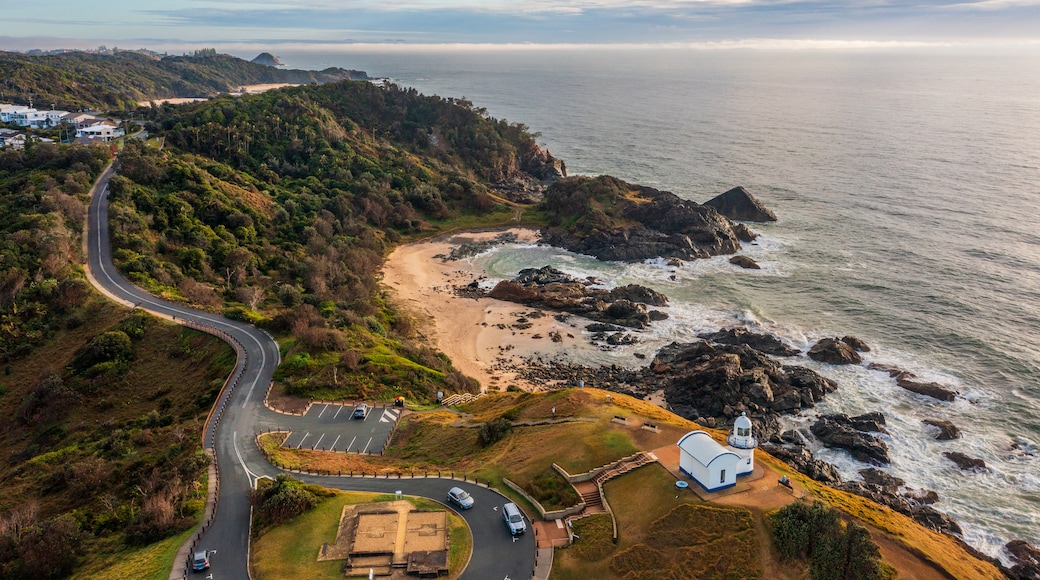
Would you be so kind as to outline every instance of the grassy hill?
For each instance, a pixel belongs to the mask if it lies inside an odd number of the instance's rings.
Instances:
[[[10,52],[0,52],[0,101],[27,104],[31,99],[38,108],[53,105],[58,109],[74,111],[86,108],[98,110],[128,110],[137,102],[164,97],[208,97],[237,90],[244,85],[275,83],[306,84],[368,78],[364,72],[337,68],[315,71],[274,68],[204,49],[191,56],[155,56],[139,52],[121,51],[110,54],[75,52],[39,56]]]

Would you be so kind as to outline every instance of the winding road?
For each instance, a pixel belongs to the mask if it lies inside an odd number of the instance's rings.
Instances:
[[[287,422],[287,417],[272,411],[262,404],[275,369],[280,361],[278,345],[270,335],[255,327],[160,299],[135,286],[116,271],[111,258],[108,213],[108,184],[113,172],[110,166],[99,178],[92,191],[85,242],[88,260],[88,276],[96,287],[111,299],[184,324],[201,327],[219,335],[236,349],[238,356],[234,377],[215,404],[203,436],[203,445],[214,453],[220,474],[216,515],[198,543],[198,549],[213,550],[210,570],[199,576],[216,580],[249,580],[249,532],[251,512],[247,496],[259,477],[274,477],[279,473],[255,446],[254,436],[261,431],[278,428]],[[436,478],[411,478],[395,479],[299,475],[300,479],[327,487],[353,491],[396,492],[443,501],[451,486],[463,487],[472,494],[476,502],[474,509],[461,512],[473,534],[473,554],[461,578],[468,580],[526,579],[531,577],[535,563],[535,542],[531,532],[515,539],[510,535],[497,510],[506,499],[493,490],[456,480]]]

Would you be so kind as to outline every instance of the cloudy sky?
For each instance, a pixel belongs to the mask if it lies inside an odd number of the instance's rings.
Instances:
[[[180,47],[229,44],[370,43],[400,42],[413,44],[474,43],[594,44],[731,42],[752,39],[944,43],[1037,43],[1040,38],[1040,0],[475,0],[160,0],[152,3],[133,0],[20,2],[0,0],[4,20],[0,26],[0,49],[111,46],[176,50]]]

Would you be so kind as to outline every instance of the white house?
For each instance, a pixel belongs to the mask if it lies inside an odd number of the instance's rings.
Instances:
[[[752,433],[752,423],[743,412],[734,422],[734,429],[727,439],[729,446],[724,447],[703,430],[692,431],[681,438],[677,444],[680,450],[680,470],[691,477],[702,487],[708,491],[715,491],[735,485],[737,476],[749,475],[754,469],[754,451],[758,443]]]
[[[124,129],[104,123],[96,123],[96,124],[77,130],[76,137],[99,137],[106,142],[114,138],[120,137],[124,135]]]
[[[31,109],[30,107],[19,105],[8,104],[0,104],[0,122],[7,123],[11,123],[15,122],[13,118],[17,114],[22,113]]]
[[[757,440],[752,434],[752,423],[743,411],[741,416],[736,419],[734,423],[734,431],[727,437],[728,448],[742,458],[737,467],[737,476],[751,474],[754,469],[754,450],[758,444]]]
[[[736,485],[737,466],[742,457],[718,444],[706,431],[698,430],[688,433],[679,440],[678,445],[680,452],[680,470],[690,476],[707,491],[715,491]]]

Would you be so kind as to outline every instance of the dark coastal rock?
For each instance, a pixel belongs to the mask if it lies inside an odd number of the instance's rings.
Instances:
[[[737,237],[742,242],[752,242],[759,236],[745,224],[741,223],[737,223],[733,225],[733,230]]]
[[[574,177],[558,180],[547,189],[541,206],[554,220],[551,226],[541,230],[541,240],[545,243],[605,260],[635,262],[656,258],[689,260],[736,252],[740,246],[733,222],[721,215],[713,208],[682,199],[672,193],[631,184],[609,176],[594,177]]]
[[[819,420],[811,426],[810,430],[822,444],[847,450],[856,459],[864,462],[878,464],[889,464],[888,448],[884,441],[874,436],[856,429],[848,416],[842,414],[822,415]]]
[[[887,373],[891,377],[895,377],[904,372],[900,369],[894,366],[880,363],[872,362],[867,365],[867,368],[871,370],[875,370]]]
[[[730,258],[729,262],[740,267],[744,269],[762,269],[752,258],[741,255]]]
[[[505,280],[498,283],[487,295],[492,298],[579,315],[604,323],[634,328],[646,328],[652,321],[667,318],[667,314],[659,311],[650,311],[647,305],[662,306],[667,304],[667,298],[655,290],[634,285],[629,285],[607,290],[590,287],[591,282],[578,280],[549,266],[538,269],[524,269],[511,281]]]
[[[812,453],[805,447],[798,445],[783,445],[761,444],[760,449],[793,467],[799,472],[828,485],[834,486],[842,484],[842,478],[833,465],[821,460],[814,459]]]
[[[648,368],[658,385],[663,382],[666,400],[673,411],[687,418],[716,418],[728,426],[742,412],[746,412],[755,424],[759,440],[767,440],[779,433],[778,417],[782,413],[793,413],[812,406],[826,394],[834,389],[835,385],[806,368],[782,366],[767,355],[747,345],[729,345],[700,342],[692,344],[673,343],[662,348]]]
[[[903,486],[906,482],[902,479],[894,476],[874,467],[859,470],[859,474],[863,477],[864,482],[873,485],[877,485],[894,491]]]
[[[566,165],[564,161],[553,156],[548,148],[542,149],[532,141],[526,150],[520,154],[520,167],[521,171],[543,181],[554,181],[568,176]]]
[[[910,515],[917,522],[934,531],[949,535],[960,536],[962,533],[962,529],[956,521],[948,515],[938,511],[928,505],[923,505],[912,508]]]
[[[876,503],[890,508],[906,515],[910,515],[914,507],[909,499],[898,494],[898,486],[894,487],[863,481],[848,481],[834,487],[844,491],[867,498]]]
[[[938,440],[953,440],[960,437],[960,431],[958,427],[948,420],[942,420],[924,419],[922,422],[926,424],[937,428],[938,432],[935,437]]]
[[[812,346],[808,352],[808,356],[814,360],[821,362],[837,365],[858,364],[863,361],[859,354],[849,345],[836,338],[824,338]]]
[[[1023,540],[1012,540],[1006,544],[1005,549],[1015,564],[1008,570],[1006,570],[1008,577],[1014,580],[1024,580],[1028,579],[1033,580],[1040,579],[1040,549]]]
[[[790,365],[784,365],[783,370],[791,387],[801,395],[801,408],[810,408],[823,399],[824,395],[837,390],[837,383],[820,375],[814,371],[805,367]]]
[[[911,373],[903,372],[896,376],[896,381],[899,386],[912,392],[944,401],[953,401],[957,395],[956,391],[935,382],[921,382],[910,380],[915,376]]]
[[[850,336],[844,336],[839,340],[852,348],[858,352],[870,352],[870,348],[865,342],[860,339],[856,337]]]
[[[849,421],[852,427],[857,430],[867,432],[888,433],[884,428],[886,420],[883,414],[879,412],[870,412],[853,417],[849,417]]]
[[[750,194],[745,188],[738,186],[704,203],[704,205],[713,207],[722,215],[733,220],[759,222],[777,221],[776,215]]]
[[[699,337],[714,343],[732,345],[744,344],[768,355],[787,357],[799,354],[799,350],[784,344],[778,337],[767,334],[756,334],[744,327],[736,327],[727,329],[722,329],[716,332],[700,334]]]
[[[979,472],[988,470],[983,459],[974,458],[960,452],[954,451],[946,451],[942,454],[952,461],[962,470],[970,470]]]

